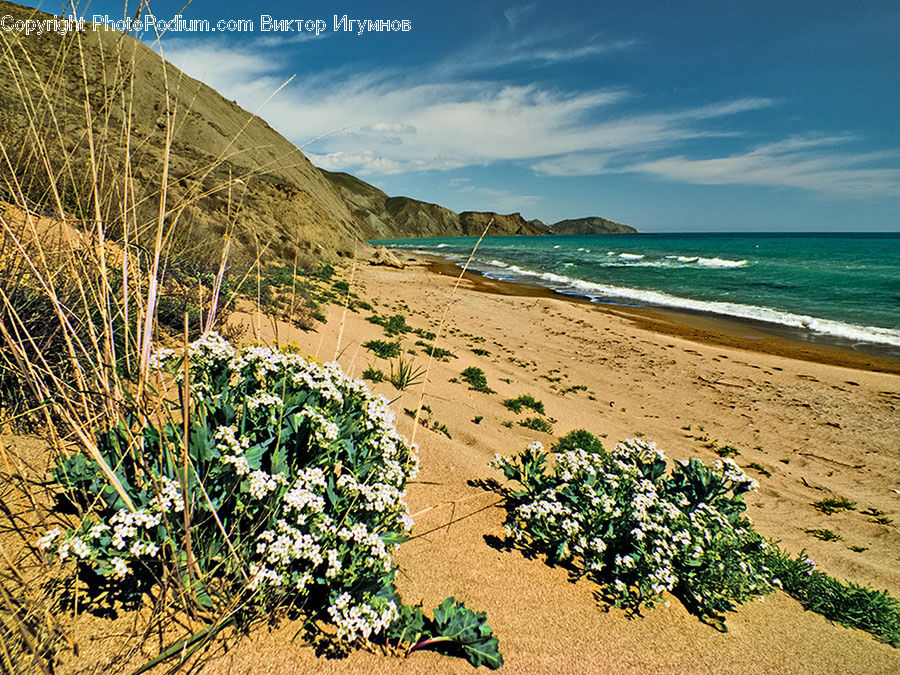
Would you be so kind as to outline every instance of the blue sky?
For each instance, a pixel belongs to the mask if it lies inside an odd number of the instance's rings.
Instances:
[[[630,1],[598,3],[432,2],[296,2],[257,4],[195,0],[183,13],[191,19],[254,19],[253,33],[183,33],[163,39],[163,54],[177,65],[261,117],[302,148],[319,167],[350,172],[394,195],[405,195],[459,209],[515,211],[547,222],[596,214],[650,231],[834,230],[898,231],[900,224],[900,6],[895,2]],[[333,31],[333,15],[364,19],[408,19],[411,31],[357,34]],[[329,26],[322,34],[262,32],[260,14],[282,19],[324,19]],[[121,4],[94,3],[86,13],[121,14]],[[156,16],[173,15],[181,4],[158,2],[151,4]],[[294,79],[272,98],[271,94],[292,75]]]

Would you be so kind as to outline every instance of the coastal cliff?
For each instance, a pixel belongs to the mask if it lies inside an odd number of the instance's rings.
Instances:
[[[321,170],[322,174],[339,192],[370,237],[386,239],[467,236],[480,236],[488,223],[493,219],[488,234],[493,235],[535,235],[548,234],[549,230],[542,223],[536,226],[535,221],[527,221],[518,213],[504,215],[491,212],[466,211],[457,213],[443,206],[406,197],[391,197],[381,190],[347,173]]]

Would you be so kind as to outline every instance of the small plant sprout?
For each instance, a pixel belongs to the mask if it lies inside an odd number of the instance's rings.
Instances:
[[[398,391],[402,391],[420,382],[426,373],[424,367],[416,367],[412,361],[404,361],[403,356],[398,356],[397,361],[391,361],[390,373],[388,380]]]
[[[804,532],[820,540],[829,542],[842,541],[842,537],[836,533],[829,529],[808,529]]]
[[[828,498],[812,503],[813,507],[826,515],[831,515],[838,512],[848,510],[855,510],[856,506],[855,502],[850,501],[842,497]]]

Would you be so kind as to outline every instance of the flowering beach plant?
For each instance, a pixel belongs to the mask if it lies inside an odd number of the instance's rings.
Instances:
[[[712,468],[695,459],[677,463],[669,474],[665,456],[653,444],[635,438],[620,444],[608,455],[599,443],[564,450],[556,455],[552,471],[547,468],[547,455],[537,442],[515,457],[496,457],[493,463],[508,479],[518,481],[522,489],[507,489],[507,534],[517,545],[546,554],[551,562],[569,563],[602,586],[604,594],[614,605],[636,612],[643,607],[651,607],[668,591],[680,598],[689,610],[721,630],[725,630],[723,613],[748,600],[763,596],[777,583],[764,561],[765,540],[753,530],[742,495],[757,486],[730,460],[718,461]]]
[[[183,388],[185,369],[189,374],[190,410],[187,424],[171,419],[165,424],[128,420],[99,436],[101,453],[127,494],[114,490],[93,460],[77,453],[60,462],[53,473],[75,503],[82,505],[83,519],[79,528],[50,530],[38,544],[57,559],[74,559],[107,580],[147,579],[151,585],[169,575],[197,610],[226,608],[233,613],[259,617],[285,605],[334,626],[341,642],[358,644],[381,637],[400,616],[403,604],[395,589],[394,549],[411,532],[412,524],[405,501],[406,484],[419,468],[415,448],[394,428],[393,415],[383,397],[371,394],[364,383],[345,376],[336,363],[321,364],[271,349],[250,346],[238,352],[214,332],[189,345],[187,369],[182,354],[163,350],[156,355],[156,366],[172,374]]]

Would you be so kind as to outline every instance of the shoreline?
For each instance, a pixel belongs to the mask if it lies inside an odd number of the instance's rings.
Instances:
[[[638,307],[593,301],[585,297],[561,293],[545,287],[489,278],[476,271],[466,270],[464,277],[476,291],[500,295],[540,298],[553,298],[590,306],[599,311],[631,320],[635,326],[656,333],[686,339],[703,344],[723,346],[810,362],[843,367],[862,371],[900,374],[900,360],[885,356],[856,351],[847,347],[820,342],[808,342],[792,336],[789,327],[781,331],[776,327],[762,322],[683,311],[648,307]],[[424,263],[429,272],[443,276],[458,277],[462,269],[455,262],[436,256],[418,253],[411,254],[403,253],[406,257]]]

